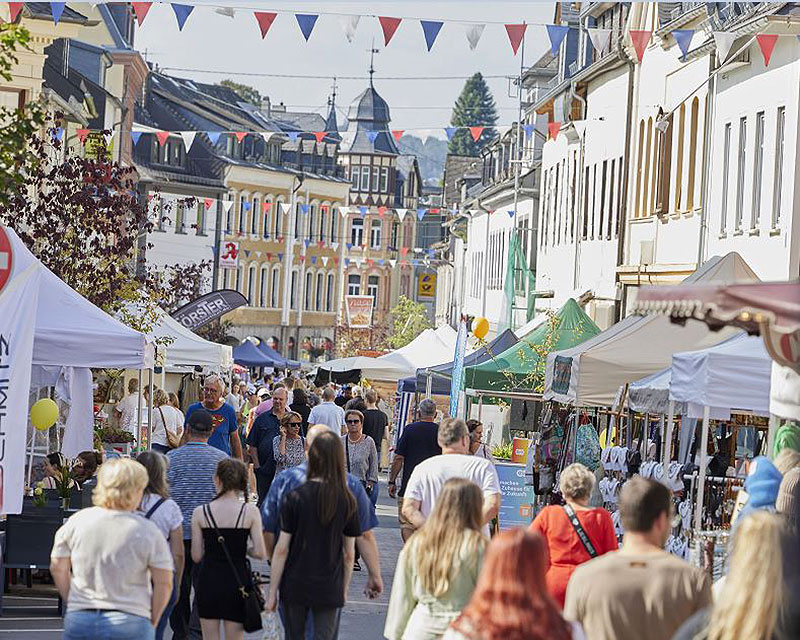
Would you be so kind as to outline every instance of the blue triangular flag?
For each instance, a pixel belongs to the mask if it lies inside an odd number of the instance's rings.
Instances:
[[[522,126],[525,133],[526,138],[527,137],[532,135],[536,128],[534,124],[526,124]]]
[[[348,258],[344,258],[344,264],[346,267],[349,266],[350,262],[350,259]]]
[[[447,136],[448,140],[451,140],[458,130],[457,127],[446,127],[444,130]]]
[[[443,22],[439,21],[419,20],[422,27],[428,51],[430,52],[443,25]]]
[[[53,139],[56,140],[61,141],[63,137],[64,131],[65,130],[61,127],[57,127],[53,132]]]
[[[291,132],[287,132],[287,134],[290,139],[293,143],[297,141],[300,132],[296,131],[289,131]]]
[[[569,30],[569,27],[564,25],[552,25],[548,24],[546,27],[551,44],[551,51],[553,56],[557,56],[560,47]]]
[[[52,17],[55,24],[57,25],[63,13],[66,3],[67,2],[50,2],[51,10]]]
[[[251,252],[250,250],[244,249],[245,257],[249,257]]]
[[[171,3],[171,5],[176,16],[177,21],[180,32],[182,30],[189,16],[194,9],[194,5],[187,5],[183,4]]]
[[[249,202],[243,202],[242,205],[243,210],[246,211],[250,211],[252,207],[251,203]]]
[[[141,131],[131,131],[130,134],[132,140],[133,146],[137,145],[142,133]]]
[[[311,264],[313,265],[317,263],[317,256],[312,256],[311,259]]]
[[[278,256],[278,260],[279,262],[283,260],[283,258],[284,254],[280,252],[276,255]]]
[[[364,206],[360,206],[359,209],[360,216],[363,218],[367,213],[368,211],[368,207]]]
[[[691,29],[679,29],[671,32],[682,53],[682,57],[685,59],[695,31]]]
[[[212,144],[212,145],[216,146],[217,143],[221,135],[221,132],[211,131],[207,131],[209,132],[206,132]]]
[[[417,210],[417,214],[418,220],[422,220],[427,210],[423,208],[418,208]]]
[[[295,14],[299,27],[306,41],[308,41],[316,22],[318,15],[314,14]]]
[[[385,264],[385,259],[379,259],[378,262],[379,265],[382,266]]]
[[[346,247],[348,251],[352,249],[353,245],[353,244],[348,242],[347,244],[346,242]]]
[[[509,217],[513,217],[515,213],[514,210],[508,210],[507,212],[509,216]]]
[[[300,204],[300,209],[303,214],[308,214],[309,212],[309,205],[305,204]]]
[[[367,131],[367,136],[370,142],[374,144],[376,139],[378,136],[380,132],[376,131]]]

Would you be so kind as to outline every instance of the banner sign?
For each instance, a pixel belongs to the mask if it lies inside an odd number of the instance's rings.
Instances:
[[[238,269],[239,243],[230,241],[223,242],[220,250],[219,267],[223,269]]]
[[[554,360],[553,379],[552,388],[554,392],[563,395],[568,393],[570,388],[570,381],[572,369],[572,357],[556,356]]]
[[[0,367],[3,372],[0,378],[0,514],[21,514],[24,491],[24,470],[30,384],[35,324],[31,319],[36,317],[41,269],[31,267],[9,281],[5,281],[0,298]],[[0,228],[0,242],[4,247],[4,259],[8,265],[13,264],[10,245],[4,229]]]
[[[351,328],[370,328],[372,323],[372,317],[374,300],[372,296],[349,295],[345,297],[348,325]]]
[[[525,465],[509,463],[497,463],[495,466],[499,477],[502,499],[498,517],[501,530],[512,529],[519,526],[527,527],[531,523],[533,516],[534,491],[531,485],[526,484],[525,471]]]
[[[423,273],[418,276],[418,297],[431,297],[435,296],[436,286],[436,274],[432,273]]]
[[[454,364],[451,381],[450,398],[449,415],[454,418],[457,417],[459,399],[464,373],[464,362],[467,339],[467,334],[466,321],[462,318],[459,325],[455,350]]]
[[[195,330],[219,318],[225,314],[239,307],[247,304],[247,299],[240,293],[234,290],[226,289],[221,289],[206,294],[183,306],[170,315],[189,330]]]

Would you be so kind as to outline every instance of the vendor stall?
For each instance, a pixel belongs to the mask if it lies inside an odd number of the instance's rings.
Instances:
[[[265,367],[274,367],[274,361],[266,355],[252,342],[245,339],[242,343],[233,349],[233,358],[236,363],[250,368]]]
[[[282,356],[268,345],[263,339],[257,343],[257,348],[273,362],[273,368],[284,369],[297,369],[301,367],[301,363],[297,361],[291,360]]]

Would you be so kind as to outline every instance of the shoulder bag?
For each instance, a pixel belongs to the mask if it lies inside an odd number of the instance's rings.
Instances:
[[[158,410],[161,416],[165,431],[168,444],[170,448],[179,448],[181,439],[181,434],[174,434],[167,428],[167,424],[163,412],[161,405],[160,407],[159,405]]]
[[[262,622],[261,615],[265,606],[265,600],[252,575],[249,562],[245,557],[249,575],[249,587],[244,584],[235,565],[225,542],[225,538],[221,535],[208,505],[204,505],[203,510],[207,521],[214,530],[218,541],[225,555],[238,586],[239,591],[244,603],[245,616],[243,624],[245,632],[254,632],[262,629]]]
[[[582,526],[575,512],[570,505],[566,504],[563,508],[570,522],[590,557],[594,558],[599,555],[590,540],[586,532]]]

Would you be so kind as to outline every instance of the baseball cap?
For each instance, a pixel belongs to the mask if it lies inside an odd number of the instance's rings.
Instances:
[[[265,387],[261,387],[257,392],[257,396],[262,399],[268,397],[269,397],[269,392],[267,388]]]

